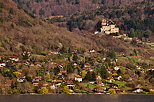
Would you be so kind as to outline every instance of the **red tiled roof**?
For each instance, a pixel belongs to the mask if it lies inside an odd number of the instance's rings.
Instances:
[[[90,67],[85,67],[82,69],[90,69]]]
[[[107,79],[113,79],[113,77],[107,77]]]
[[[19,58],[16,56],[10,56],[10,58]]]
[[[83,65],[90,65],[90,63],[86,63]]]
[[[132,56],[135,58],[143,58],[140,56]]]

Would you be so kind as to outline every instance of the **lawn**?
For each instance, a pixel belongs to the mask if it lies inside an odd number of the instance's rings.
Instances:
[[[32,54],[32,56],[42,57],[46,57],[45,56],[36,54]]]
[[[123,81],[115,81],[111,83],[119,85],[125,85],[127,83]]]
[[[133,59],[136,64],[141,58],[138,58],[131,56],[129,56],[127,57]]]
[[[154,60],[154,57],[150,57],[150,60]]]
[[[97,86],[90,83],[79,83],[86,86],[90,86],[88,87],[93,88]]]

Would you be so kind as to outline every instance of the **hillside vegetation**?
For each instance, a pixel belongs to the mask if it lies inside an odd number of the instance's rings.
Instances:
[[[141,2],[145,0],[14,0],[14,1],[28,11],[34,14],[39,15],[43,17],[47,17],[53,15],[68,15],[73,14],[77,12],[80,12],[92,10],[97,8],[101,6],[118,6],[125,7],[126,5],[130,5],[135,2]]]
[[[96,47],[96,44],[92,41],[88,39],[78,35],[70,32],[65,29],[56,27],[56,26],[49,24],[42,20],[41,20],[34,16],[30,14],[29,14],[22,9],[18,7],[17,6],[12,0],[3,0],[1,1],[0,2],[0,48],[0,52],[2,52],[1,54],[13,52],[18,52],[26,50],[30,50],[35,52],[39,52],[53,49],[57,49],[63,47],[70,47],[80,49],[84,49]]]

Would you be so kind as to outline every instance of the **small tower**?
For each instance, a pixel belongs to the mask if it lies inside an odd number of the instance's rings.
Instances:
[[[107,25],[107,21],[108,20],[104,19],[102,21],[102,26],[106,26]]]

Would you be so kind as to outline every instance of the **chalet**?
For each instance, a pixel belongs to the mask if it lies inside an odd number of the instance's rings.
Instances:
[[[83,70],[90,70],[92,68],[90,67],[84,67]]]
[[[122,76],[118,76],[114,79],[121,80],[122,78]]]
[[[100,75],[96,75],[96,80],[102,80],[101,76]]]
[[[103,61],[107,60],[105,59],[107,58],[103,58]]]
[[[139,71],[141,68],[140,66],[136,66],[136,67]]]
[[[104,92],[105,91],[103,87],[97,87],[92,90],[95,92]]]
[[[50,52],[49,55],[54,54],[54,55],[58,55],[60,53],[58,52]]]
[[[57,87],[61,85],[63,81],[61,80],[52,80],[52,81],[55,85]]]
[[[96,51],[93,49],[88,51],[91,53],[94,53]]]
[[[150,88],[149,90],[150,92],[154,92],[154,88]]]
[[[18,62],[19,60],[20,59],[16,56],[11,56],[9,59],[13,61]]]
[[[31,52],[28,52],[24,51],[22,55],[25,56],[31,57],[29,56],[31,56]]]
[[[91,81],[88,83],[93,84],[97,84],[97,81]]]
[[[114,66],[114,70],[118,71],[120,69],[117,65],[115,68]]]
[[[24,82],[26,77],[23,75],[17,75],[17,82],[21,82],[20,83]]]
[[[70,80],[66,79],[65,82],[65,83],[71,90],[74,86],[75,87],[73,80]]]
[[[82,82],[82,77],[78,75],[74,77],[76,78],[73,80],[80,82]]]
[[[142,44],[142,41],[138,38],[133,38],[133,42],[134,42],[138,44]]]
[[[73,80],[67,79],[65,79],[65,84],[73,84]]]
[[[40,76],[35,77],[32,81],[32,82],[41,81],[42,79],[42,77]]]
[[[149,71],[154,71],[154,66],[150,66],[152,67],[148,68]]]
[[[107,79],[109,82],[113,82],[114,80],[114,78],[112,77],[107,77]]]
[[[38,83],[44,87],[47,87],[49,84],[45,81],[41,81]]]
[[[38,86],[39,85],[39,81],[33,81],[32,84],[33,82],[33,86]]]
[[[91,67],[90,63],[85,63],[83,69],[84,70],[90,70],[91,68]]]
[[[34,63],[33,62],[29,62],[30,67],[31,66],[34,66]]]
[[[136,89],[132,92],[136,93],[139,93],[144,92],[143,89],[137,88],[139,89]]]
[[[51,89],[53,90],[57,88],[55,85],[51,85],[50,88]]]
[[[64,67],[64,65],[60,63],[57,63],[56,66],[62,68]]]
[[[77,66],[77,63],[72,64],[75,66]]]
[[[0,67],[5,67],[6,65],[6,63],[4,62],[0,62]]]
[[[91,67],[90,63],[86,63],[85,62],[84,67]]]

